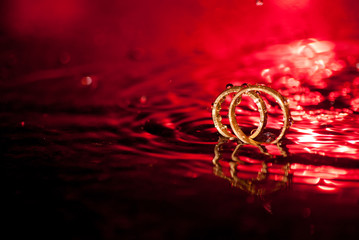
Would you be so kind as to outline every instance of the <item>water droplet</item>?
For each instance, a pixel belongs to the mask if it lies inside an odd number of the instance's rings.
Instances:
[[[147,97],[143,95],[142,97],[141,95],[140,102],[141,104],[145,104],[147,101]]]
[[[88,86],[92,84],[93,80],[91,76],[86,76],[81,79],[81,84],[84,86]]]
[[[288,121],[289,122],[289,126],[292,126],[294,122],[293,118],[291,116]]]
[[[263,6],[264,2],[263,4],[263,0],[256,0],[256,6]]]
[[[229,83],[226,85],[226,89],[229,89],[233,87],[233,84]]]
[[[235,106],[239,105],[241,101],[241,99],[239,98],[237,98],[234,104],[235,104]]]
[[[260,91],[256,91],[256,94],[259,95],[262,93]]]
[[[275,134],[270,132],[267,132],[262,135],[265,137],[265,142],[267,142],[267,143],[272,141],[275,140],[276,136]]]
[[[289,105],[289,99],[285,97],[284,98],[284,103],[287,105]]]
[[[248,84],[246,83],[244,83],[240,86],[243,87],[248,87]]]

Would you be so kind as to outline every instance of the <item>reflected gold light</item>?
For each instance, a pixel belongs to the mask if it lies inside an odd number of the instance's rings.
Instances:
[[[218,142],[214,148],[214,152],[213,165],[214,163],[213,171],[215,175],[227,180],[234,186],[253,195],[262,196],[281,190],[287,187],[290,182],[290,163],[288,162],[282,165],[283,173],[281,181],[277,181],[269,179],[269,172],[268,166],[266,161],[262,161],[262,166],[260,170],[255,178],[245,179],[238,176],[239,171],[238,168],[241,165],[249,165],[249,163],[241,160],[239,156],[239,150],[245,145],[240,143],[235,148],[231,156],[231,160],[229,163],[229,168],[230,176],[226,176],[223,171],[222,167],[219,161],[222,159],[222,148],[223,144],[227,143],[227,139],[220,137]],[[253,145],[259,148],[261,154],[265,155],[268,160],[273,158],[272,154],[268,153],[267,149],[263,146],[257,145]],[[285,158],[289,155],[288,150],[285,146],[278,142],[277,146],[280,151],[282,156]]]

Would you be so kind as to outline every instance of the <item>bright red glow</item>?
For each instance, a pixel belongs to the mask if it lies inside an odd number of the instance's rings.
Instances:
[[[338,190],[334,187],[331,187],[319,185],[318,184],[318,188],[325,191],[333,191]]]
[[[263,4],[263,0],[256,0],[256,5],[259,6],[263,6],[264,2]]]
[[[327,87],[324,79],[332,76],[333,72],[342,70],[344,64],[343,61],[336,60],[334,52],[334,43],[327,41],[321,41],[314,39],[304,39],[306,40],[297,41],[284,45],[275,45],[267,49],[267,54],[274,56],[277,62],[277,66],[262,70],[261,75],[268,83],[274,83],[275,86],[280,87],[299,87],[303,84],[308,84],[320,88]],[[305,104],[299,95],[295,100]],[[304,98],[306,100],[313,99],[313,96]],[[322,96],[318,96],[319,98],[317,102],[321,101]]]
[[[305,184],[316,185],[318,182],[319,184],[320,178],[301,178],[299,179],[300,178],[296,179],[296,182]]]
[[[359,111],[359,98],[354,98],[356,99],[352,99],[351,102],[352,109],[357,112]]]
[[[341,183],[337,181],[329,180],[325,179],[323,180],[326,184],[330,185],[341,186],[345,185],[345,183]]]
[[[336,191],[342,188],[350,188],[358,186],[359,174],[358,170],[348,170],[326,166],[320,166],[304,165],[295,163],[290,165],[290,170],[289,174],[293,175],[292,182],[300,184],[315,185],[322,191],[331,192]],[[240,163],[231,162],[229,166],[232,166],[232,172],[234,167],[238,171],[237,176],[242,179],[253,179],[257,178],[259,172],[263,172],[263,167],[262,163],[251,163],[251,165],[244,165]],[[276,182],[287,181],[284,176],[285,172],[282,165],[275,165],[268,163],[266,171],[269,173],[268,180],[278,181]],[[221,162],[221,164],[225,169],[226,165],[225,162]],[[230,178],[231,174],[229,170],[226,174]],[[242,157],[241,161],[246,161]]]
[[[301,1],[293,0],[277,0],[273,1],[281,8],[286,9],[300,9],[306,7],[308,4],[309,0],[299,0]]]

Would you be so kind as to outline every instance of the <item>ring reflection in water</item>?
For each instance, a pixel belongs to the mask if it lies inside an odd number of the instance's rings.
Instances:
[[[231,159],[225,159],[223,156],[223,145],[229,142],[227,138],[219,137],[218,143],[214,146],[213,171],[215,175],[227,180],[231,183],[231,185],[240,189],[252,195],[256,195],[260,197],[282,190],[286,189],[289,187],[291,180],[289,156],[288,150],[284,144],[280,142],[276,145],[281,154],[280,156],[276,156],[268,152],[268,151],[264,146],[258,145],[252,145],[259,149],[260,153],[264,159],[260,164],[254,164],[240,159],[240,150],[246,145],[242,143],[238,143],[231,155]],[[278,168],[271,170],[274,162]],[[224,166],[228,166],[227,169],[223,169]]]

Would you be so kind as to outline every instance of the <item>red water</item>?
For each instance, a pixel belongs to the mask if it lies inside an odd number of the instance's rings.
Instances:
[[[5,168],[6,218],[14,232],[18,226],[31,234],[59,238],[71,235],[86,238],[148,237],[153,238],[200,238],[204,236],[236,238],[241,235],[252,238],[285,237],[300,239],[310,237],[332,239],[339,237],[355,238],[358,234],[357,226],[359,209],[358,114],[359,43],[323,41],[307,39],[280,45],[271,45],[261,50],[239,56],[234,60],[213,64],[210,59],[201,56],[155,67],[137,65],[130,62],[123,66],[116,66],[116,71],[99,71],[89,74],[75,74],[71,72],[87,72],[81,69],[49,70],[30,75],[19,83],[4,83],[1,98],[2,164]],[[245,82],[266,84],[278,90],[289,99],[294,123],[280,147],[268,146],[261,150],[253,146],[243,145],[232,155],[237,143],[229,142],[218,145],[218,134],[211,119],[211,103],[229,82],[237,86]],[[245,129],[253,127],[255,111],[243,103],[237,112]],[[278,128],[281,116],[269,102],[270,119],[268,130]],[[130,69],[131,74],[123,75],[121,69]],[[346,46],[350,44],[352,50],[349,55]],[[37,224],[41,224],[45,229],[39,230]]]
[[[2,200],[3,238],[19,239],[31,237],[38,239],[279,239],[357,239],[359,219],[359,79],[358,2],[350,0],[288,0],[242,1],[234,0],[130,1],[38,0],[34,3],[22,0],[5,0],[0,2],[0,154],[3,184]],[[211,119],[211,104],[228,84],[239,85],[244,83],[268,85],[288,98],[294,123],[281,144],[257,147],[220,139]],[[247,134],[256,127],[259,116],[254,103],[245,98],[235,112],[240,125]],[[262,94],[267,104],[269,118],[266,131],[269,136],[278,132],[282,119],[281,112],[274,101]]]

